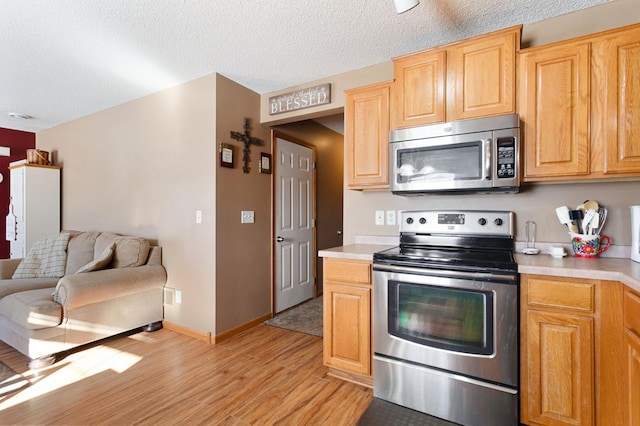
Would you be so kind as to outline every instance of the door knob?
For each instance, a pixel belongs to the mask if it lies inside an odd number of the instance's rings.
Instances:
[[[342,235],[342,230],[338,230],[337,233],[337,235]]]
[[[280,236],[277,236],[276,238],[276,242],[283,242],[284,240],[284,238]]]

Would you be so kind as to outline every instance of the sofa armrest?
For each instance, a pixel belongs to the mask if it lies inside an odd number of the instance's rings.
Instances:
[[[167,280],[166,270],[160,265],[144,266],[109,269],[70,275],[61,278],[56,287],[54,295],[56,301],[64,306],[65,310],[74,309],[78,307],[101,302],[119,297],[142,292],[156,288],[163,288]]]
[[[21,258],[15,259],[0,259],[0,279],[11,279],[15,271],[22,260]]]

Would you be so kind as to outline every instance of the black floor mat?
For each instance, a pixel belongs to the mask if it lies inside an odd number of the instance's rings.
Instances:
[[[457,424],[404,407],[376,398],[374,398],[357,423],[358,426],[457,426]]]

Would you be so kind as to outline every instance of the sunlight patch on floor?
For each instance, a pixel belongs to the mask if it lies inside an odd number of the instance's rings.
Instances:
[[[99,346],[73,354],[57,363],[39,370],[28,371],[23,374],[31,383],[28,387],[0,402],[0,410],[25,402],[31,399],[44,395],[82,380],[109,370],[119,374],[124,372],[140,361],[142,357],[104,346]]]

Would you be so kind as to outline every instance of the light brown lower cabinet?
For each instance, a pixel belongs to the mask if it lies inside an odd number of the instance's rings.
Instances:
[[[371,262],[364,261],[324,258],[323,263],[324,284],[323,291],[323,341],[324,345],[323,352],[324,364],[330,368],[328,374],[372,388],[372,351],[371,328],[371,304],[372,300],[371,287]]]
[[[625,381],[620,378],[626,369],[622,366],[624,341],[622,316],[623,296],[623,285],[617,282],[531,275],[523,274],[521,280],[521,422],[528,425],[624,425],[625,405],[623,394]]]
[[[628,289],[625,292],[624,306],[625,346],[625,357],[623,361],[627,369],[625,389],[622,399],[626,399],[626,409],[625,417],[626,425],[640,425],[640,294]]]

